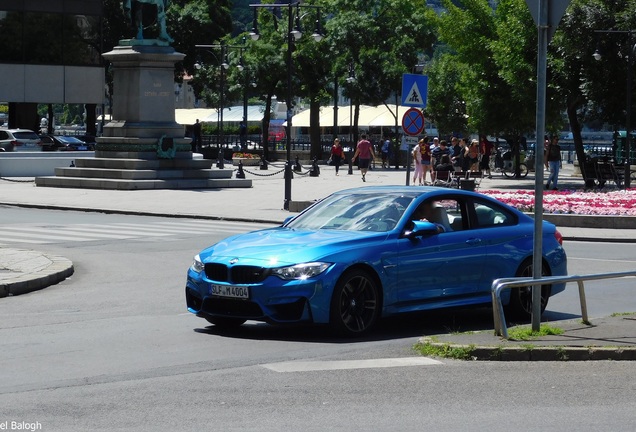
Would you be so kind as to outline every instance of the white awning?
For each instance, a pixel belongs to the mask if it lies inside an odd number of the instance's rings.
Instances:
[[[395,126],[396,122],[396,107],[383,105],[375,106],[369,106],[361,105],[360,108],[358,127],[385,126]],[[338,106],[338,127],[348,126],[353,124],[353,120],[350,115],[355,116],[355,107],[345,106]],[[334,122],[334,106],[322,106],[320,109],[319,123],[321,127],[332,127]],[[295,115],[292,119],[292,127],[310,127],[310,110],[308,109]],[[397,124],[400,126],[405,112],[411,107],[398,106],[397,117]]]
[[[197,119],[201,122],[205,121],[204,119],[210,116],[216,116],[217,110],[212,108],[195,108],[191,109],[175,109],[175,121],[182,125],[194,125]]]
[[[224,108],[223,113],[223,122],[234,122],[238,123],[242,121],[244,113],[243,106],[233,106]],[[260,105],[247,106],[247,122],[262,122],[264,115],[265,106]],[[201,121],[213,123],[217,123],[219,119],[218,113],[215,109],[214,112],[207,117],[203,117]]]

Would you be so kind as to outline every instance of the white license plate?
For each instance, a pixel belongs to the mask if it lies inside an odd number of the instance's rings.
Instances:
[[[242,286],[237,286],[219,285],[213,284],[210,288],[210,294],[215,296],[244,299],[249,299],[249,288]]]

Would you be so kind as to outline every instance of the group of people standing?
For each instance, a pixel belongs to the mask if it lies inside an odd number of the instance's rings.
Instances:
[[[431,144],[429,136],[422,138],[414,148],[412,154],[415,166],[413,180],[413,184],[422,185],[426,183],[428,172],[430,176],[430,183],[434,183],[436,179],[436,172],[443,171],[450,171],[477,172],[484,169],[490,178],[489,157],[494,151],[494,146],[484,135],[480,140],[474,139],[469,144],[467,138],[452,137],[450,147],[447,141],[435,137]]]

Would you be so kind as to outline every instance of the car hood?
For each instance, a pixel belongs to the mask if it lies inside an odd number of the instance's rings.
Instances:
[[[274,267],[318,260],[344,251],[370,241],[381,241],[387,237],[387,233],[330,230],[308,231],[278,227],[239,235],[227,238],[201,252],[199,256],[203,262],[214,262],[227,263],[238,260],[242,265],[255,265],[269,267]]]

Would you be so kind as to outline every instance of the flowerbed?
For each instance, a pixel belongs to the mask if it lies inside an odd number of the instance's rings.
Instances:
[[[636,189],[605,192],[561,191],[545,191],[543,198],[543,213],[560,214],[636,216]],[[524,212],[533,212],[535,203],[534,192],[526,190],[508,191],[487,190],[481,192]]]
[[[232,159],[260,159],[260,156],[257,154],[245,153],[241,153],[237,152],[232,154]]]

